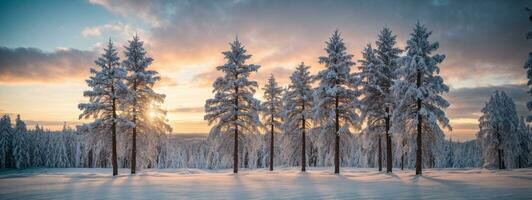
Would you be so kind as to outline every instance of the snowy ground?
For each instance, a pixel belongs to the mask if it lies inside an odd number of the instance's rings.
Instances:
[[[120,169],[121,176],[112,178],[110,169],[88,169],[73,168],[69,169],[44,169],[4,170],[0,171],[0,199],[162,199],[359,199],[373,199],[377,198],[396,199],[532,199],[532,169],[524,169],[508,171],[493,171],[481,169],[464,169],[426,170],[421,177],[414,176],[412,171],[397,171],[392,174],[380,173],[373,169],[362,169],[342,168],[342,175],[333,175],[330,168],[312,168],[306,173],[300,173],[297,168],[286,168],[270,172],[263,169],[253,170],[244,169],[237,175],[232,174],[230,169],[216,171],[189,169],[144,170],[135,176],[127,175],[128,169]]]

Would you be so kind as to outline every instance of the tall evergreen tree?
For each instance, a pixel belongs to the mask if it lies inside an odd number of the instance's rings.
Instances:
[[[479,126],[480,130],[477,135],[477,138],[481,148],[484,161],[484,166],[489,168],[496,167],[500,169],[504,169],[512,166],[511,165],[519,153],[520,146],[518,129],[519,125],[519,120],[513,100],[503,92],[495,91],[490,98],[483,109],[481,110],[482,114],[479,120]]]
[[[94,130],[100,130],[107,133],[111,131],[112,149],[112,158],[113,176],[118,175],[117,150],[117,123],[125,120],[117,115],[119,103],[124,103],[126,98],[127,86],[123,83],[126,76],[126,70],[120,66],[119,61],[118,53],[111,40],[110,39],[107,46],[104,50],[104,53],[94,62],[100,69],[91,68],[90,72],[92,75],[86,82],[91,89],[84,92],[84,96],[89,98],[89,103],[82,103],[78,106],[82,113],[79,117],[80,119],[84,118],[87,119],[92,117],[96,120],[91,124]]]
[[[125,49],[126,60],[123,61],[123,65],[129,73],[126,78],[126,82],[128,89],[128,103],[126,104],[125,111],[132,125],[131,173],[135,175],[137,164],[137,134],[146,134],[152,132],[160,134],[164,134],[170,132],[171,128],[168,124],[166,118],[166,111],[161,108],[161,104],[164,103],[165,95],[154,92],[153,87],[160,78],[157,71],[147,69],[153,61],[152,57],[147,56],[142,42],[136,34],[128,43]]]
[[[527,76],[528,80],[527,85],[529,87],[528,94],[532,95],[532,52],[529,52],[528,59],[525,63],[524,66],[527,72]],[[529,14],[529,21],[532,22],[532,10],[531,10],[528,8],[526,8]],[[531,40],[532,40],[532,31],[529,31],[526,36],[526,39]],[[527,107],[530,112],[532,109],[532,100],[527,103]],[[530,122],[532,121],[532,115],[530,115],[527,117],[527,121]]]
[[[301,171],[306,171],[307,160],[306,157],[306,137],[307,128],[310,124],[309,119],[311,119],[312,113],[311,114],[313,97],[312,95],[313,91],[311,85],[314,78],[309,71],[310,66],[307,66],[302,62],[290,76],[290,83],[287,91],[285,100],[283,114],[287,118],[283,122],[286,131],[283,136],[285,142],[283,146],[285,150],[281,153],[287,155],[282,157],[291,161],[295,160],[296,150],[300,148],[301,155],[300,157]],[[294,149],[294,151],[288,151],[288,149]]]
[[[389,125],[389,121],[386,121],[387,113],[385,109],[386,105],[384,91],[380,84],[383,81],[379,79],[386,75],[382,73],[380,69],[382,66],[377,58],[373,48],[369,43],[362,52],[363,59],[359,61],[360,65],[358,74],[359,80],[356,85],[360,87],[362,93],[361,104],[363,105],[362,110],[361,118],[367,120],[367,124],[361,134],[365,135],[366,133],[370,141],[370,148],[374,147],[373,143],[373,139],[377,140],[378,145],[376,150],[378,155],[378,170],[382,172],[382,137],[385,130],[385,125]]]
[[[0,119],[0,168],[7,168],[11,167],[12,156],[11,149],[12,144],[13,130],[10,117],[6,114],[4,114]]]
[[[360,110],[360,103],[358,99],[360,92],[355,89],[352,76],[350,72],[351,68],[354,64],[352,60],[353,56],[347,53],[345,45],[337,29],[330,38],[325,49],[327,55],[319,58],[320,64],[325,64],[325,69],[319,72],[316,78],[319,82],[319,86],[315,89],[314,96],[314,106],[313,110],[316,123],[322,134],[334,134],[334,173],[340,173],[340,135],[345,133],[349,135],[349,126],[359,128],[361,119],[357,112]]]
[[[252,55],[247,54],[242,44],[237,39],[232,43],[230,43],[230,50],[223,52],[226,62],[225,64],[217,67],[217,70],[224,73],[223,77],[218,77],[213,84],[215,97],[206,101],[205,108],[206,115],[203,117],[211,124],[216,123],[211,130],[210,137],[218,138],[219,137],[234,136],[233,145],[233,172],[238,174],[238,152],[239,130],[244,133],[256,132],[259,125],[261,124],[258,117],[258,113],[260,110],[260,101],[253,97],[258,85],[256,81],[252,81],[248,79],[252,72],[256,72],[261,66],[253,64],[245,64]]]
[[[519,146],[516,148],[519,148],[518,154],[516,160],[516,166],[517,168],[521,168],[528,167],[528,154],[530,154],[530,150],[531,150],[530,146],[531,142],[530,133],[525,121],[524,117],[520,117],[518,127],[517,133],[518,131],[518,136]]]
[[[270,135],[270,140],[269,167],[270,171],[273,171],[274,151],[274,134],[280,130],[282,121],[282,117],[281,114],[283,106],[282,103],[282,98],[283,88],[279,87],[273,75],[271,75],[263,89],[264,91],[264,103],[263,101],[262,106],[264,125],[269,129]]]
[[[445,115],[444,109],[450,105],[441,95],[449,91],[449,87],[444,84],[441,76],[439,76],[440,69],[437,65],[443,61],[446,56],[438,54],[433,55],[434,51],[438,49],[439,44],[429,42],[428,38],[431,34],[424,25],[417,23],[414,28],[406,47],[407,55],[403,58],[401,67],[397,70],[398,78],[394,83],[393,92],[397,102],[395,103],[396,107],[393,117],[395,122],[403,122],[399,125],[395,126],[400,130],[412,131],[416,126],[416,175],[422,174],[422,133],[424,132],[425,140],[432,143],[443,138],[443,132],[440,127],[451,129],[448,118]]]
[[[17,115],[17,117],[15,121],[15,125],[13,137],[13,152],[12,150],[14,160],[15,162],[15,167],[18,169],[27,168],[30,162],[29,141],[26,124],[21,120],[20,115]]]
[[[396,47],[396,37],[388,27],[384,27],[378,35],[378,40],[376,41],[377,49],[375,49],[376,56],[379,61],[378,74],[380,88],[382,92],[382,97],[385,107],[384,109],[380,109],[381,114],[383,113],[385,125],[386,147],[386,156],[387,172],[392,172],[392,165],[393,161],[392,152],[392,143],[390,130],[391,126],[391,116],[394,109],[394,100],[391,88],[395,79],[396,79],[395,72],[399,67],[399,54],[403,51]]]

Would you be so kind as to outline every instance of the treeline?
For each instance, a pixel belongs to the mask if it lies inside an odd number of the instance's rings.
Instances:
[[[39,125],[29,129],[20,118],[13,120],[7,115],[0,117],[0,132],[1,144],[0,155],[0,168],[16,168],[20,169],[36,167],[65,168],[73,167],[82,168],[108,168],[112,166],[109,134],[102,135],[94,134],[80,125],[76,131],[66,126],[60,131],[50,131]],[[231,167],[231,165],[217,165],[208,159],[211,155],[208,140],[203,136],[172,135],[168,134],[153,139],[152,146],[145,142],[139,143],[139,155],[138,162],[140,168],[189,168],[218,169]],[[481,152],[476,140],[465,142],[452,142],[447,140],[442,143],[443,149],[441,157],[436,163],[434,167],[439,168],[469,168],[482,166]],[[267,136],[260,137],[247,137],[247,142],[258,146],[243,148],[242,152],[243,158],[242,167],[249,168],[264,168],[269,166],[268,159],[269,143]],[[377,167],[376,154],[360,143],[353,143],[348,146],[352,151],[343,153],[341,157],[348,158],[341,165],[347,167],[355,167],[372,168]],[[120,144],[117,152],[118,156],[118,168],[130,168],[131,153],[130,140],[131,135],[126,132],[119,131],[117,144]],[[298,166],[294,159],[282,153],[283,150],[275,151],[275,166]],[[319,161],[319,156],[315,150],[311,150],[308,155],[309,166],[313,167],[328,166]],[[317,144],[319,139],[316,134],[310,134],[309,144]],[[363,140],[354,134],[353,141],[361,141]],[[413,167],[413,163],[409,162],[406,167],[409,168]],[[143,137],[138,140],[143,141],[149,139]],[[401,160],[397,159],[393,162],[399,164]],[[311,145],[308,149],[317,149]],[[277,142],[283,143],[280,137]]]

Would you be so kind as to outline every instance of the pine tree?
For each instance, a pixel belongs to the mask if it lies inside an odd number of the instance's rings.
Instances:
[[[452,137],[450,137],[448,144],[446,147],[447,149],[447,155],[445,167],[450,168],[454,168],[454,161],[455,157],[454,153]]]
[[[258,112],[260,109],[260,102],[256,99],[253,96],[258,86],[257,82],[248,79],[252,72],[256,72],[261,66],[253,64],[245,64],[252,55],[247,54],[242,44],[237,39],[232,43],[230,43],[231,50],[223,52],[226,62],[225,64],[217,67],[217,70],[224,73],[223,77],[218,77],[213,84],[215,97],[206,101],[205,108],[206,115],[203,117],[211,124],[216,123],[211,130],[209,137],[223,141],[222,147],[227,146],[228,136],[233,136],[233,172],[238,174],[239,129],[242,133],[246,133],[256,132],[260,122],[258,118]]]
[[[269,167],[270,171],[273,171],[274,151],[274,134],[281,129],[282,118],[281,114],[283,105],[281,100],[283,89],[279,87],[273,75],[268,79],[268,83],[263,87],[264,93],[262,107],[262,111],[264,123],[263,123],[266,127],[270,129],[270,152]]]
[[[152,57],[147,56],[142,42],[136,34],[128,43],[125,49],[126,60],[124,60],[123,65],[128,72],[126,80],[128,91],[128,102],[125,107],[125,112],[132,124],[132,138],[131,161],[131,174],[135,174],[137,165],[137,133],[142,134],[145,136],[151,132],[158,134],[165,134],[171,131],[171,128],[168,124],[166,118],[166,111],[161,108],[161,104],[164,103],[165,95],[154,92],[153,87],[160,78],[157,71],[147,69],[153,61]],[[153,138],[147,138],[147,142],[152,142]],[[148,153],[147,151],[153,148],[143,150],[144,153]]]
[[[363,59],[359,60],[360,66],[358,75],[360,80],[356,83],[359,87],[363,95],[361,99],[361,104],[363,105],[361,119],[367,119],[367,125],[361,134],[370,134],[363,138],[369,138],[371,145],[367,145],[371,148],[374,147],[373,143],[373,139],[376,138],[378,142],[377,150],[378,156],[378,170],[382,172],[382,147],[381,143],[385,125],[389,125],[389,121],[385,121],[387,116],[386,108],[388,108],[385,99],[384,88],[381,88],[381,77],[386,76],[381,71],[382,66],[377,58],[373,48],[369,43],[362,52]]]
[[[307,66],[302,62],[295,70],[290,77],[291,82],[287,90],[285,100],[283,114],[287,119],[282,123],[286,130],[283,136],[283,140],[284,142],[282,154],[287,155],[282,157],[291,161],[296,159],[292,158],[297,154],[297,147],[300,147],[301,156],[300,157],[301,170],[305,172],[307,163],[306,158],[306,145],[307,143],[306,134],[309,123],[308,119],[311,119],[311,113],[313,98],[312,94],[313,90],[311,85],[314,80],[314,76],[310,75],[309,70],[310,66]],[[287,149],[295,149],[291,151]]]
[[[379,34],[376,42],[377,48],[375,52],[379,61],[379,66],[378,68],[381,75],[382,76],[378,76],[380,81],[380,89],[383,91],[382,94],[386,107],[384,109],[385,132],[386,140],[387,172],[392,172],[392,164],[393,160],[392,153],[392,145],[390,129],[391,127],[391,114],[394,108],[394,101],[393,96],[391,89],[394,80],[396,79],[395,72],[399,67],[399,54],[403,51],[395,46],[396,44],[396,35],[393,35],[391,30],[386,26]],[[382,107],[381,110],[382,113]]]
[[[450,104],[440,95],[449,91],[449,88],[443,83],[443,79],[439,75],[439,68],[437,65],[443,61],[446,56],[438,54],[432,55],[438,48],[440,44],[428,42],[428,37],[432,34],[422,25],[417,23],[414,28],[411,38],[407,41],[407,55],[403,58],[401,67],[397,70],[398,78],[394,83],[392,89],[397,102],[395,103],[396,107],[393,118],[397,122],[403,123],[395,127],[399,130],[411,131],[415,126],[417,130],[416,137],[416,175],[422,174],[422,150],[423,146],[422,141],[422,132],[424,131],[424,136],[428,146],[437,141],[443,139],[443,132],[440,127],[451,129],[448,118],[446,117],[443,109],[447,108]]]
[[[481,147],[484,161],[484,167],[491,168],[495,166],[499,169],[511,168],[513,159],[516,158],[519,153],[520,146],[518,129],[519,125],[519,120],[513,100],[503,92],[495,91],[490,98],[483,109],[481,110],[482,114],[479,120],[479,126],[480,130],[477,135],[477,139]]]
[[[528,94],[532,95],[532,52],[529,52],[528,59],[525,63],[524,66],[527,72],[527,76],[528,80],[527,85],[529,87]],[[528,11],[529,15],[529,21],[532,22],[532,9],[531,11],[528,7],[526,10]],[[529,31],[526,36],[526,39],[531,40],[532,40],[532,31]],[[527,103],[527,107],[530,112],[532,109],[532,101],[530,101]],[[527,117],[527,121],[530,122],[532,121],[532,115],[530,115]]]
[[[360,109],[360,103],[358,99],[360,92],[354,89],[353,76],[350,72],[351,68],[354,64],[352,60],[353,56],[347,53],[345,45],[337,29],[330,38],[325,49],[328,55],[319,58],[320,64],[325,64],[325,69],[319,72],[316,78],[319,82],[319,86],[315,89],[314,96],[315,101],[313,110],[316,123],[322,134],[333,134],[335,139],[334,146],[334,164],[335,168],[334,173],[340,173],[340,134],[349,134],[349,129],[350,125],[355,128],[359,128],[361,119],[357,113]]]
[[[530,136],[524,117],[519,118],[518,131],[518,137],[519,145],[518,147],[519,149],[517,157],[517,163],[516,167],[519,168],[523,168],[528,166],[528,154],[530,154],[530,150],[529,144],[531,144]]]
[[[12,162],[11,155],[12,157],[11,149],[12,143],[11,145],[13,134],[13,129],[11,125],[11,120],[9,116],[10,115],[4,114],[0,119],[0,169],[3,168],[7,168],[11,167],[11,160]]]
[[[124,83],[126,72],[124,68],[120,67],[118,53],[111,40],[109,40],[108,44],[103,53],[95,62],[99,69],[90,68],[92,76],[86,81],[91,90],[85,91],[84,96],[89,98],[89,103],[82,103],[78,106],[82,113],[79,117],[80,119],[84,118],[87,119],[93,117],[96,121],[91,124],[96,129],[101,130],[106,133],[111,132],[112,148],[112,158],[113,176],[118,175],[117,150],[117,143],[116,139],[117,131],[117,122],[125,120],[117,115],[118,105],[120,102],[124,102],[126,97],[127,87]]]
[[[18,169],[26,168],[29,164],[30,162],[29,147],[29,143],[27,135],[27,131],[26,124],[21,120],[20,115],[17,115],[17,117],[15,123],[14,133],[13,140],[13,156],[15,163],[15,167]]]

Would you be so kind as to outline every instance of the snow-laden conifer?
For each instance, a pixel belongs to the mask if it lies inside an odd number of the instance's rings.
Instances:
[[[351,72],[351,67],[355,64],[352,60],[352,55],[347,53],[347,50],[338,30],[336,30],[326,43],[325,51],[327,55],[319,58],[319,63],[325,65],[325,68],[317,74],[316,78],[319,82],[319,86],[314,90],[314,98],[313,117],[323,139],[319,142],[325,143],[321,154],[329,158],[334,158],[335,173],[339,173],[340,165],[340,136],[343,134],[350,134],[350,127],[359,128],[361,119],[358,113],[360,109],[360,103],[358,99],[360,92],[355,89]],[[334,156],[330,156],[330,149],[333,149]],[[325,162],[331,162],[327,158]]]
[[[283,121],[283,127],[285,130],[282,137],[282,145],[281,158],[286,161],[289,166],[293,166],[299,163],[302,171],[306,171],[307,161],[307,129],[309,128],[312,115],[313,90],[311,85],[315,77],[311,75],[309,71],[310,66],[306,66],[302,61],[290,77],[290,83],[286,92],[284,100],[284,105],[283,116],[285,116],[285,121]]]
[[[13,133],[13,129],[11,125],[11,120],[9,116],[10,115],[4,114],[0,119],[0,168],[7,168],[12,166],[11,163],[12,159],[10,158],[12,157],[11,148]]]
[[[30,162],[30,154],[29,147],[30,143],[25,122],[21,121],[20,115],[17,115],[17,117],[15,121],[15,126],[13,136],[13,151],[12,151],[15,164],[16,169],[20,169],[28,167]]]
[[[153,158],[156,154],[155,149],[149,147],[155,145],[154,137],[171,132],[171,128],[166,119],[166,111],[160,107],[164,103],[165,95],[153,90],[155,83],[160,80],[157,71],[147,69],[154,60],[148,56],[143,43],[136,34],[125,48],[126,60],[123,61],[123,65],[126,69],[128,73],[126,79],[126,83],[128,90],[127,104],[125,104],[125,113],[132,125],[131,164],[131,173],[135,175],[137,164],[137,134],[141,134],[141,138],[142,146],[146,147],[140,152],[139,156],[149,157]],[[143,166],[150,166],[150,163],[139,163]],[[153,162],[149,160],[146,161]]]
[[[490,98],[483,109],[481,110],[482,114],[479,120],[479,126],[480,130],[477,135],[477,138],[481,148],[484,162],[484,167],[502,169],[515,167],[513,164],[520,152],[519,131],[518,133],[519,124],[519,120],[513,100],[502,91],[495,91]]]
[[[268,131],[270,135],[269,156],[269,167],[270,171],[273,171],[274,159],[274,141],[275,143],[274,135],[281,131],[282,115],[281,117],[283,106],[282,101],[282,97],[283,89],[278,84],[275,79],[273,75],[271,75],[263,89],[264,91],[262,106],[263,123],[265,127]]]
[[[527,85],[529,87],[528,91],[527,91],[529,95],[532,95],[532,52],[529,52],[528,56],[528,60],[525,62],[524,67],[525,68],[527,72],[527,76],[528,80]],[[526,10],[528,11],[529,15],[529,21],[532,22],[532,9],[531,11],[528,7]],[[532,31],[529,31],[526,36],[526,39],[531,40],[532,40]],[[527,103],[527,107],[530,112],[532,109],[532,100]],[[532,121],[532,115],[530,115],[527,117],[527,121],[530,122]]]
[[[440,70],[438,66],[446,56],[434,53],[439,47],[438,43],[429,42],[428,38],[431,34],[424,25],[417,23],[414,28],[410,38],[407,42],[406,55],[402,60],[402,66],[397,70],[398,80],[394,81],[393,91],[396,102],[395,103],[396,108],[393,114],[393,121],[401,124],[394,124],[394,129],[412,134],[416,131],[415,135],[416,151],[416,174],[422,174],[422,148],[428,150],[428,158],[432,153],[431,149],[426,149],[441,140],[443,140],[443,132],[441,128],[450,128],[448,119],[445,115],[444,109],[450,105],[441,95],[449,91],[448,86],[444,84],[442,77],[439,74]]]
[[[392,165],[393,161],[392,152],[391,127],[393,124],[391,120],[391,116],[394,110],[394,100],[391,88],[396,77],[395,70],[399,69],[399,54],[403,51],[396,47],[396,37],[388,27],[384,27],[379,34],[376,43],[377,48],[375,50],[376,57],[379,60],[377,74],[376,78],[380,81],[377,82],[382,92],[381,93],[382,97],[380,98],[384,104],[384,111],[380,108],[380,117],[384,119],[386,144],[386,156],[387,172],[392,172]]]
[[[119,105],[125,103],[127,92],[127,86],[123,83],[127,73],[124,68],[120,66],[119,61],[118,52],[110,39],[104,52],[95,62],[99,69],[91,68],[90,72],[93,75],[85,81],[90,88],[91,89],[84,92],[84,96],[89,98],[89,103],[80,103],[78,107],[82,112],[79,117],[81,119],[85,119],[92,118],[96,120],[89,125],[93,126],[93,130],[103,132],[105,136],[110,134],[112,143],[112,156],[113,176],[118,175],[117,152],[117,144],[116,140],[117,130],[117,122],[126,120],[118,115]]]
[[[219,165],[220,162],[226,162],[229,158],[226,156],[230,149],[229,145],[233,144],[233,172],[238,174],[239,160],[238,154],[239,150],[239,134],[248,134],[256,133],[260,123],[258,116],[260,109],[260,101],[253,97],[258,86],[256,81],[249,80],[250,74],[257,71],[261,66],[245,62],[252,56],[246,53],[246,50],[237,38],[234,42],[230,43],[230,50],[222,53],[226,60],[225,64],[217,67],[217,70],[223,72],[223,76],[217,78],[213,85],[214,98],[206,100],[205,109],[206,114],[203,118],[211,124],[214,124],[209,134],[209,140],[212,141],[211,148],[213,151],[209,159],[210,165]]]

